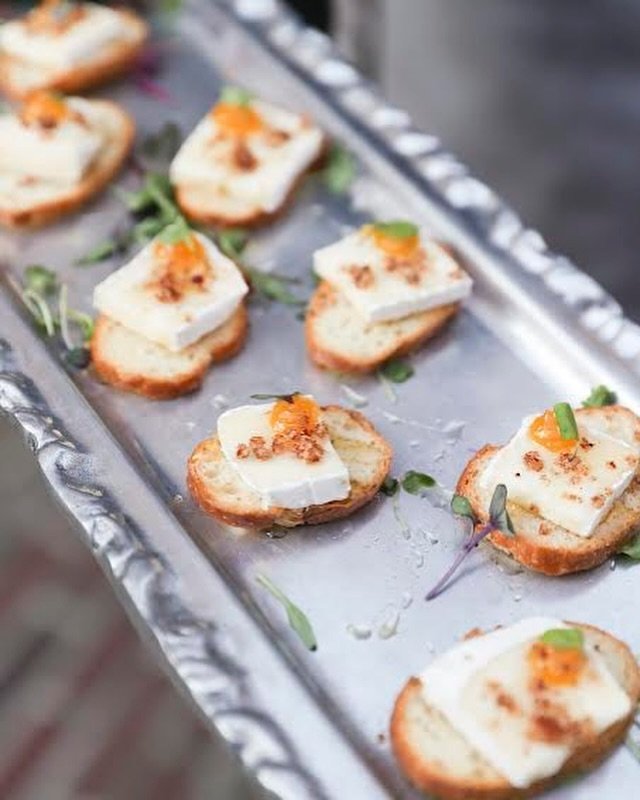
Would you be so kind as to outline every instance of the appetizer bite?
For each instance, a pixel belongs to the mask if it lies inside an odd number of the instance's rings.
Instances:
[[[248,288],[238,267],[205,236],[190,229],[180,218],[139,252],[130,262],[108,277],[94,289],[93,303],[99,313],[91,343],[92,360],[95,370],[104,381],[119,388],[157,399],[167,399],[190,392],[199,387],[210,364],[235,356],[246,340],[248,321],[244,300]]]
[[[311,358],[317,365],[328,369],[350,372],[366,372],[374,370],[388,360],[411,351],[433,336],[459,309],[461,301],[470,294],[472,282],[445,247],[422,236],[417,226],[407,221],[368,224],[331,245],[314,253],[314,271],[321,281],[311,299],[306,317],[306,341]]]
[[[228,86],[222,93],[218,102],[197,126],[181,147],[171,166],[170,173],[178,204],[187,218],[206,224],[226,226],[252,226],[268,222],[281,212],[306,174],[323,156],[326,140],[320,129],[304,116],[254,98],[246,90]]]
[[[487,522],[491,493],[498,484],[504,484],[508,493],[507,507],[513,531],[493,530],[487,538],[494,546],[508,553],[528,568],[550,575],[559,575],[593,568],[618,552],[640,528],[640,483],[637,476],[640,459],[640,420],[632,411],[620,406],[582,408],[574,412],[568,404],[560,403],[541,414],[527,417],[514,437],[504,447],[484,446],[470,461],[459,479],[457,492],[469,501],[480,526]]]
[[[319,406],[311,396],[296,393],[275,398],[269,403],[243,406],[223,413],[218,420],[217,434],[197,445],[188,463],[188,487],[201,509],[228,525],[247,528],[264,529],[275,524],[288,527],[326,522],[348,516],[372,499],[387,476],[392,456],[391,447],[361,413],[338,406]]]
[[[22,98],[37,90],[48,89],[67,93],[84,91],[126,72],[136,60],[147,37],[148,31],[146,24],[138,15],[127,9],[112,9],[103,5],[65,0],[44,0],[36,8],[20,19],[3,24],[0,28],[0,89],[15,98]]]
[[[39,92],[30,96],[17,111],[0,115],[0,223],[15,228],[39,226],[50,222],[81,207],[108,184],[120,169],[132,147],[135,131],[134,121],[122,108],[113,102],[72,97],[65,98],[46,92]]]
[[[536,795],[563,779],[596,767],[622,742],[633,719],[640,696],[640,668],[626,645],[607,633],[589,625],[568,623],[555,618],[530,618],[488,633],[474,633],[432,662],[418,678],[411,678],[397,697],[391,721],[391,739],[394,753],[403,771],[415,786],[439,798],[474,800],[509,800]]]

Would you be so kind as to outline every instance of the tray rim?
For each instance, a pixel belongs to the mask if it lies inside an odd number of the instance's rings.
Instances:
[[[488,253],[521,269],[525,284],[534,278],[537,298],[561,303],[568,322],[628,380],[622,383],[637,387],[640,374],[640,327],[626,317],[617,301],[569,260],[550,251],[541,235],[524,225],[516,213],[433,137],[415,128],[409,115],[385,102],[378,90],[339,54],[329,38],[305,25],[279,0],[216,0],[235,20],[263,42],[282,61],[291,67],[304,83],[320,92],[347,124],[355,125],[374,142],[382,157],[459,218]],[[16,368],[9,336],[0,340],[0,413],[9,416],[22,431],[56,499],[66,508],[83,532],[87,544],[109,576],[128,593],[127,605],[137,616],[145,634],[151,634],[201,712],[226,739],[262,785],[285,800],[326,796],[321,777],[306,770],[283,730],[247,687],[243,687],[243,742],[239,745],[231,727],[222,718],[233,710],[233,699],[212,708],[207,696],[209,688],[223,680],[229,683],[234,697],[243,678],[229,666],[238,664],[238,654],[225,638],[216,643],[217,663],[209,663],[211,624],[197,617],[184,605],[175,602],[159,617],[156,607],[166,595],[176,596],[170,566],[145,544],[133,521],[97,480],[81,442],[68,435],[63,421],[55,416],[46,394],[42,394],[32,373]],[[142,598],[128,582],[122,567],[135,561],[150,587]],[[81,493],[73,481],[74,470],[59,470],[59,459],[83,460],[81,470],[89,476]],[[265,737],[271,748],[283,756],[277,764],[278,778],[274,780],[274,764],[265,764],[264,748],[252,745]],[[187,676],[196,652],[212,673],[195,682]],[[11,317],[8,299],[0,294],[0,303]],[[187,7],[202,7],[202,0],[188,0]]]

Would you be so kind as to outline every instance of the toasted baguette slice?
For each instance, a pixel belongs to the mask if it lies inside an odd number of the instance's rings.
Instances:
[[[515,536],[506,536],[498,531],[486,538],[497,548],[508,553],[525,566],[548,575],[558,575],[591,569],[618,552],[631,537],[640,530],[640,477],[636,476],[591,537],[587,538],[575,535],[567,530],[512,503],[508,503],[508,509],[516,532]],[[487,444],[468,463],[457,484],[457,492],[467,497],[480,521],[486,521],[489,499],[480,489],[479,478],[498,447]],[[618,405],[605,408],[581,409],[576,412],[577,422],[597,413],[611,435],[640,442],[640,419],[630,410]]]
[[[105,134],[106,144],[83,179],[74,185],[64,187],[48,182],[35,180],[25,183],[19,178],[0,173],[0,223],[12,228],[35,228],[51,222],[82,207],[89,199],[105,188],[119,171],[131,150],[135,134],[134,120],[118,105],[110,101],[96,100],[91,102],[99,116],[99,124]]]
[[[617,722],[573,752],[557,774],[535,783],[526,789],[516,789],[477,753],[440,712],[427,704],[421,694],[421,681],[411,677],[396,699],[390,726],[391,741],[394,753],[403,771],[415,786],[435,797],[450,800],[514,800],[534,796],[572,776],[595,768],[622,742],[632,721],[640,695],[640,669],[629,648],[622,642],[605,632],[589,625],[570,623],[574,627],[581,627],[587,642],[597,645],[610,671],[632,701],[632,710],[627,717]]]
[[[181,352],[175,353],[133,332],[103,315],[98,317],[91,343],[91,350],[93,367],[102,380],[118,388],[140,394],[153,399],[170,399],[196,390],[202,382],[204,376],[211,364],[230,358],[242,348],[248,331],[248,316],[243,303],[226,323]]]
[[[379,489],[389,470],[392,456],[392,448],[361,413],[338,406],[327,406],[322,408],[322,419],[328,428],[331,441],[348,469],[351,486],[350,496],[346,499],[300,509],[288,509],[276,507],[263,508],[259,495],[242,481],[224,457],[217,436],[206,439],[196,447],[188,463],[187,482],[192,495],[201,508],[227,525],[246,528],[265,529],[275,524],[288,527],[326,522],[346,517],[371,500]]]
[[[306,315],[305,326],[307,348],[314,363],[323,368],[339,371],[360,373],[372,371],[391,358],[405,354],[415,349],[433,336],[459,311],[460,303],[454,303],[408,316],[400,320],[367,325],[354,311],[353,307],[344,296],[327,282],[323,281],[319,285],[311,299]]]
[[[135,63],[148,36],[148,27],[145,21],[132,11],[120,8],[117,13],[120,14],[130,32],[129,38],[116,41],[99,51],[92,61],[64,71],[54,70],[16,58],[0,51],[0,90],[15,99],[23,99],[33,92],[44,89],[71,94],[85,91],[110,81],[127,72]]]
[[[282,204],[274,211],[266,211],[260,207],[250,206],[236,198],[227,194],[223,194],[214,187],[210,187],[204,184],[176,184],[174,188],[176,201],[183,214],[191,221],[204,225],[219,227],[261,227],[269,224],[284,214],[293,201],[299,189],[309,173],[321,168],[325,160],[329,142],[325,140],[321,145],[314,163],[301,173],[293,184]]]

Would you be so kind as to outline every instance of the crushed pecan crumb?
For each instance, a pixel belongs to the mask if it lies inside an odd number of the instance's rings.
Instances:
[[[544,464],[539,454],[535,451],[529,451],[524,454],[523,459],[525,466],[529,469],[535,472],[539,472],[543,470]]]
[[[409,285],[414,286],[419,285],[426,271],[426,259],[424,251],[421,247],[415,256],[408,259],[390,256],[385,259],[385,269],[393,275],[397,275],[406,281]]]
[[[247,172],[255,170],[258,165],[258,160],[244,141],[240,140],[236,142],[233,151],[233,163],[241,171]]]
[[[353,265],[346,268],[346,270],[352,279],[356,287],[362,289],[369,289],[375,284],[375,276],[373,271],[370,266],[364,265]]]

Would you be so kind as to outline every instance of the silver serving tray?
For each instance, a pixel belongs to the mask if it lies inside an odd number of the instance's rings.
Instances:
[[[448,514],[446,492],[433,491],[424,499],[403,495],[399,506],[382,496],[348,521],[290,532],[284,539],[228,532],[200,512],[186,494],[184,464],[194,445],[213,430],[221,407],[245,402],[251,393],[306,389],[325,402],[358,403],[395,446],[394,474],[412,468],[428,471],[450,490],[469,455],[481,444],[506,440],[524,414],[562,398],[578,401],[598,382],[616,387],[622,401],[640,409],[640,332],[610,296],[568,261],[549,252],[544,242],[433,137],[414,130],[407,114],[389,106],[357,72],[336,55],[328,38],[305,27],[275,0],[191,1],[180,15],[161,79],[175,100],[167,106],[141,94],[128,82],[107,92],[134,112],[141,132],[155,131],[165,119],[177,119],[186,133],[208,107],[222,82],[237,81],[272,99],[308,112],[359,156],[360,173],[347,198],[332,197],[316,182],[309,182],[284,220],[255,236],[246,257],[255,266],[301,277],[309,294],[311,250],[371,216],[415,218],[458,249],[476,281],[474,297],[454,325],[412,359],[417,376],[395,389],[395,397],[375,378],[344,380],[313,368],[304,352],[302,325],[289,307],[257,301],[251,307],[252,332],[246,350],[230,363],[212,369],[201,392],[176,402],[152,402],[103,387],[89,374],[65,372],[57,354],[37,337],[17,298],[4,286],[0,293],[0,409],[17,421],[56,498],[65,506],[135,620],[201,714],[221,733],[261,783],[284,799],[417,797],[397,770],[388,746],[387,725],[393,700],[402,683],[470,627],[506,623],[536,612],[603,625],[640,650],[640,635],[629,605],[639,576],[633,570],[607,565],[583,575],[554,580],[524,572],[487,548],[477,551],[453,586],[434,603],[422,598],[450,561],[464,534]],[[92,287],[118,264],[81,268],[69,266],[125,217],[116,199],[108,195],[81,214],[45,231],[24,235],[0,234],[3,266],[18,277],[26,264],[42,262],[54,267],[69,286],[72,305],[89,310]],[[581,782],[552,792],[552,797],[617,798],[638,785],[640,766],[623,747],[605,766]],[[282,611],[254,581],[257,572],[265,572],[307,611],[319,638],[319,651],[309,654],[286,625]]]

